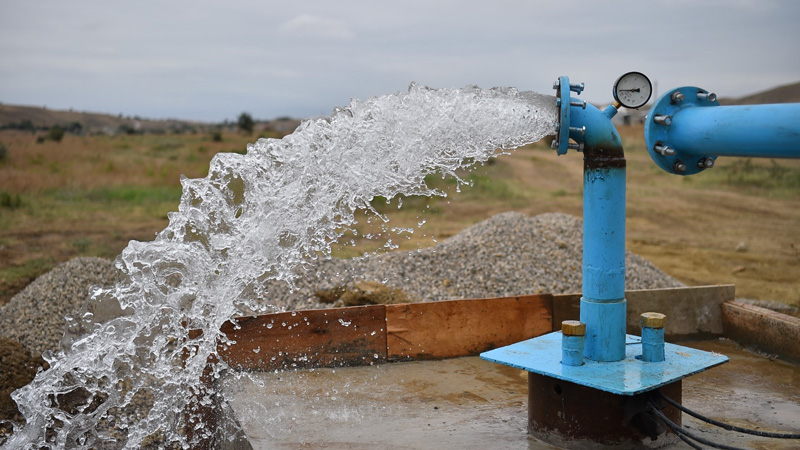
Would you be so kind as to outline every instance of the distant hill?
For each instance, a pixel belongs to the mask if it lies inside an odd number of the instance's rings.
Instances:
[[[131,133],[172,133],[205,132],[215,129],[225,128],[236,130],[236,122],[229,122],[217,124],[173,119],[155,120],[137,117],[87,112],[57,110],[39,107],[0,104],[0,130],[8,128],[34,130],[45,130],[58,125],[70,132],[78,134],[104,134],[109,135]],[[292,132],[299,124],[299,120],[287,117],[283,117],[270,121],[255,121],[255,132],[271,130],[284,134]]]
[[[49,108],[0,104],[0,128],[18,127],[26,121],[30,122],[22,127],[25,128],[31,125],[36,129],[47,129],[53,126],[58,125],[69,130],[80,129],[82,133],[95,134],[112,134],[130,132],[152,133],[201,131],[210,126],[210,124],[172,119],[162,120],[153,120],[119,115],[117,116],[107,114],[75,111],[54,110]]]
[[[784,103],[800,103],[800,81],[792,84],[777,87],[743,97],[734,99],[728,98],[720,98],[718,102],[722,105],[744,105],[761,104]]]

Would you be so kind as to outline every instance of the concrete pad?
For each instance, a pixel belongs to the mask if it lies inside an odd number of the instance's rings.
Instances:
[[[527,437],[527,372],[469,357],[438,361],[403,362],[362,367],[316,369],[262,373],[234,373],[219,382],[232,409],[254,449],[279,448],[340,449],[428,449],[432,448],[495,449],[548,449],[557,448]],[[800,367],[740,350],[731,340],[716,340],[688,344],[693,347],[730,356],[730,362],[684,380],[684,405],[716,419],[772,431],[800,432]],[[798,441],[760,438],[716,429],[684,414],[683,425],[705,438],[723,444],[762,449],[789,449],[798,447]],[[681,443],[677,448],[689,448]]]

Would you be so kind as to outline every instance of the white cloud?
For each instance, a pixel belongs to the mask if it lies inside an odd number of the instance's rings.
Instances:
[[[279,32],[287,36],[296,37],[304,37],[328,39],[347,40],[355,38],[355,34],[345,23],[339,20],[303,14],[295,17],[284,23],[278,27]]]

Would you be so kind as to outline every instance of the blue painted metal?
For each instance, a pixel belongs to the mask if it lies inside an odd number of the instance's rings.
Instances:
[[[596,361],[619,361],[625,357],[626,347],[625,343],[626,327],[626,301],[622,299],[612,302],[596,302],[586,297],[587,286],[585,282],[583,286],[584,293],[580,303],[580,321],[586,323],[586,341],[584,349],[584,356],[588,359]]]
[[[656,364],[643,362],[635,357],[641,353],[640,337],[627,336],[626,355],[623,360],[616,362],[598,362],[587,360],[584,365],[577,367],[561,364],[562,355],[560,349],[561,332],[554,332],[546,335],[482,353],[481,358],[493,362],[507,365],[528,371],[594,388],[615,394],[631,396],[649,391],[726,362],[728,358],[721,355],[667,343],[665,347],[666,358],[664,362]]]
[[[800,158],[800,104],[778,104],[731,106],[720,106],[716,100],[710,100],[702,95],[708,91],[695,87],[681,87],[670,91],[659,98],[649,112],[645,126],[645,139],[649,153],[658,166],[671,173],[690,175],[706,169],[700,164],[704,158],[714,159],[718,156],[762,157],[773,158]],[[671,155],[663,155],[654,149],[656,145],[667,146],[676,152]],[[660,124],[655,121],[656,116],[671,116],[671,125]],[[676,162],[685,164],[685,171],[676,170]],[[675,99],[675,93],[682,93],[682,99]]]
[[[574,336],[562,335],[562,352],[561,363],[570,366],[580,366],[584,364],[584,354],[583,356],[584,348],[585,336]]]
[[[571,109],[570,104],[570,89],[569,78],[565,76],[560,76],[557,85],[557,95],[556,104],[559,108],[559,127],[556,142],[557,146],[556,148],[558,156],[566,154],[568,150],[569,140],[570,115]]]
[[[641,360],[645,362],[663,362],[665,359],[665,349],[664,328],[655,328],[643,326],[642,329],[642,349]]]
[[[585,358],[598,361],[618,361],[625,357],[625,335],[626,305],[624,297],[625,279],[626,168],[620,136],[610,120],[617,111],[612,105],[603,112],[588,104],[585,109],[572,106],[570,127],[577,128],[585,127],[585,134],[573,138],[584,146],[584,179],[583,296],[581,302],[580,320],[586,324]]]

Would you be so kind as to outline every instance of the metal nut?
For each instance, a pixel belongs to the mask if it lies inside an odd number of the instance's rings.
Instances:
[[[566,320],[562,322],[562,326],[561,330],[564,335],[569,336],[585,336],[586,324],[579,321],[573,320]]]
[[[660,329],[665,327],[666,317],[664,314],[653,312],[647,312],[640,315],[640,319],[641,325],[644,327]]]

